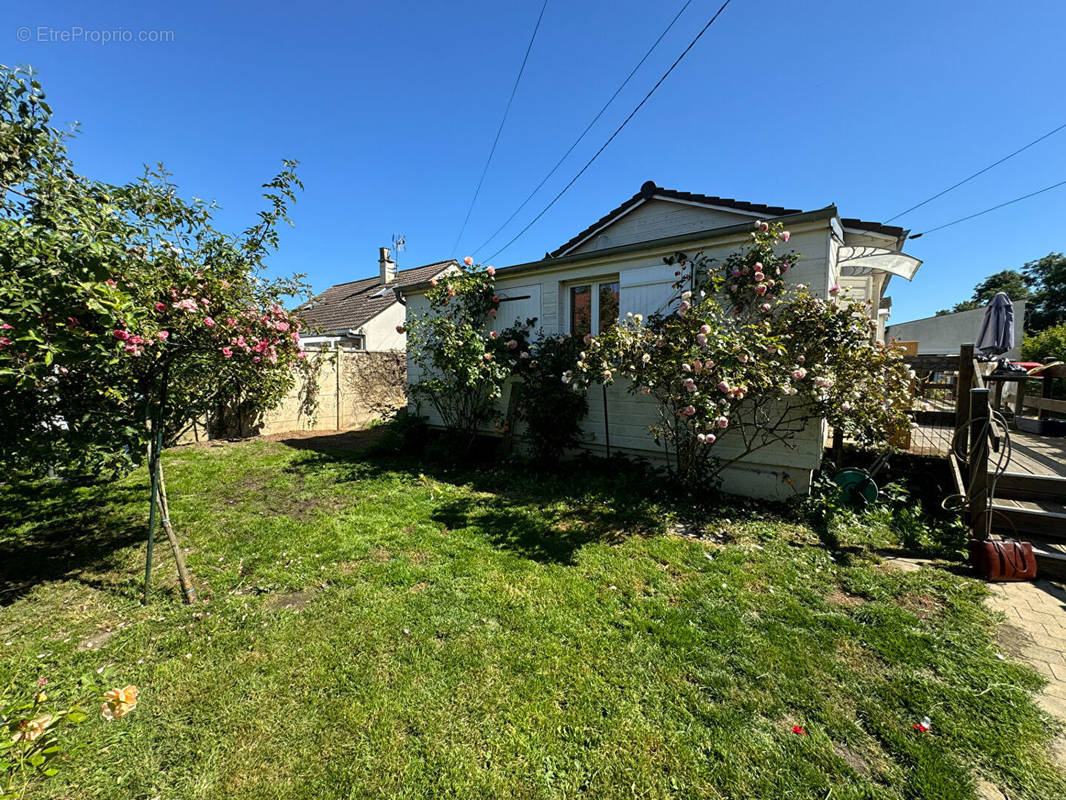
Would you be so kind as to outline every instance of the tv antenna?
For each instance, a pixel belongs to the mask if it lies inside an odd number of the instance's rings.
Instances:
[[[399,262],[399,252],[406,250],[406,237],[402,234],[393,234],[392,240],[394,256],[394,260],[398,268]]]

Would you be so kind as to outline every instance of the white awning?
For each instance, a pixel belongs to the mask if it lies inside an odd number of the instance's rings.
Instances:
[[[853,275],[868,275],[873,271],[882,271],[911,280],[923,262],[902,252],[885,248],[869,246],[841,246],[838,256],[838,264],[841,268],[842,274]]]

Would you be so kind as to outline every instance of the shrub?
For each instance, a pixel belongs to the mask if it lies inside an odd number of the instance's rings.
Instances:
[[[1048,358],[1052,358],[1066,362],[1066,323],[1063,323],[1025,337],[1022,344],[1021,353],[1023,359],[1029,361],[1043,361]]]
[[[570,448],[579,443],[580,423],[588,411],[588,401],[585,393],[562,381],[562,376],[571,369],[576,360],[582,344],[576,337],[565,335],[539,337],[532,345],[531,358],[520,362],[522,381],[517,407],[519,418],[526,424],[529,444],[534,460],[542,464],[554,463]]]

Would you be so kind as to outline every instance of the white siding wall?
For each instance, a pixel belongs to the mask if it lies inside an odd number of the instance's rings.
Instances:
[[[755,219],[754,216],[710,209],[666,200],[654,199],[644,202],[613,223],[601,232],[594,233],[588,240],[571,251],[571,253],[584,253],[616,246],[732,225]]]
[[[497,332],[515,326],[516,322],[524,323],[527,319],[534,318],[538,319],[538,327],[541,326],[542,307],[541,298],[542,287],[540,283],[534,283],[515,286],[497,287],[497,294],[501,299],[497,316],[492,326]]]

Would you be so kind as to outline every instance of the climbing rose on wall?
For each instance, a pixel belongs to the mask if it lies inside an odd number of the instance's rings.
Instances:
[[[804,286],[789,287],[782,277],[795,265],[797,254],[777,249],[791,237],[780,226],[759,221],[748,246],[718,264],[698,253],[694,258],[680,252],[664,261],[675,267],[676,310],[644,320],[638,315],[628,315],[619,325],[589,340],[577,363],[574,377],[581,381],[611,383],[618,377],[627,378],[629,391],[653,396],[657,403],[659,420],[649,430],[671,452],[673,469],[682,479],[716,479],[730,464],[774,444],[790,446],[799,435],[824,418],[865,442],[878,442],[908,423],[909,381],[899,354],[874,342],[868,311],[859,303],[815,298]],[[722,440],[734,443],[727,456],[716,456]]]

